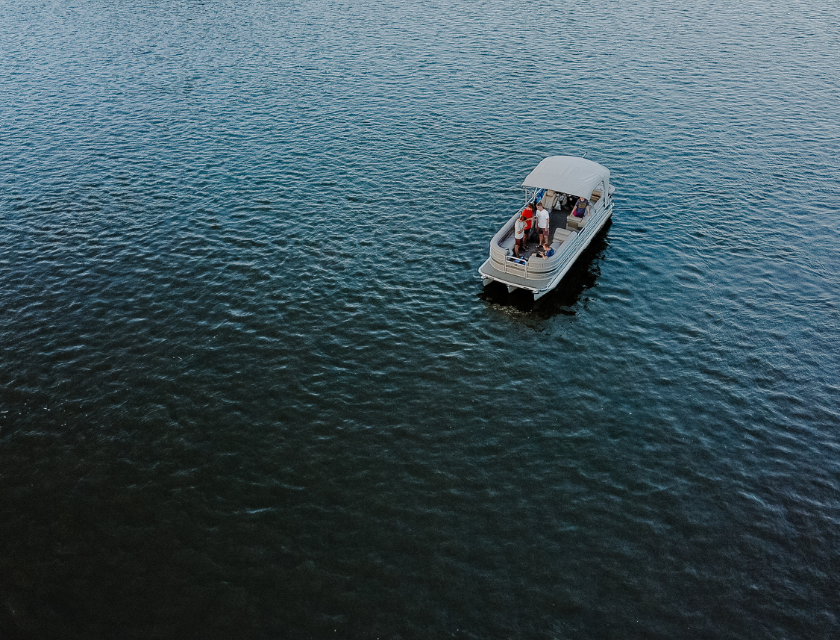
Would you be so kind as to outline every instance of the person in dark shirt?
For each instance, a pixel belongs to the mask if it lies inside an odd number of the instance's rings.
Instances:
[[[581,196],[579,200],[576,204],[571,213],[571,215],[578,218],[582,218],[590,213],[590,209],[588,201]]]

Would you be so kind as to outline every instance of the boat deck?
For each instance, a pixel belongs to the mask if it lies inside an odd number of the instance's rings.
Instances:
[[[555,231],[557,228],[566,229],[566,220],[571,210],[571,206],[565,206],[560,209],[554,209],[550,214],[549,238],[552,238]],[[535,235],[533,240],[526,243],[524,250],[520,254],[522,258],[527,259],[534,255],[539,248],[539,236]],[[515,242],[512,230],[499,244],[502,248],[509,249],[512,256]]]

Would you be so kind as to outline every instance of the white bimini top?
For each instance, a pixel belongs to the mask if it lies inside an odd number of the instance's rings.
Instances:
[[[522,186],[527,187],[547,189],[589,199],[595,190],[599,190],[603,193],[608,193],[610,173],[608,169],[597,163],[583,158],[568,156],[553,156],[544,159],[525,179]]]

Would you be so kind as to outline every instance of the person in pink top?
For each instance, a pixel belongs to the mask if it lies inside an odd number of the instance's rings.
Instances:
[[[587,200],[581,196],[571,213],[571,215],[578,218],[582,218],[590,213],[590,207]]]

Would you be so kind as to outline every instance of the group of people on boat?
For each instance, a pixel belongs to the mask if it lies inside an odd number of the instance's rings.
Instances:
[[[514,253],[518,258],[521,251],[527,250],[527,244],[537,236],[540,249],[536,252],[537,257],[546,258],[551,257],[555,251],[550,245],[550,213],[541,202],[529,202],[524,208],[514,226]],[[591,211],[587,199],[580,197],[578,201],[573,207],[569,215],[580,218],[584,217]]]

